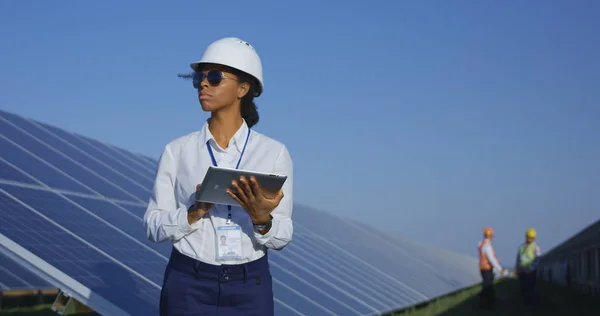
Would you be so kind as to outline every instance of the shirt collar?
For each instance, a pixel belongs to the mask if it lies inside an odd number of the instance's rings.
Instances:
[[[249,127],[247,125],[246,120],[242,119],[243,121],[240,127],[233,136],[228,145],[230,146],[232,145],[241,153],[245,144],[246,138],[248,131]],[[200,135],[201,147],[203,147],[210,141],[212,142],[214,147],[217,147],[216,141],[213,136],[209,129],[208,124],[208,119],[204,124]]]

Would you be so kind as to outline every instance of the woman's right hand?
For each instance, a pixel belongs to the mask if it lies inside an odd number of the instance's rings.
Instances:
[[[214,204],[215,203],[210,203],[200,202],[196,201],[188,210],[187,218],[190,225],[201,219],[210,210]],[[200,188],[200,187],[199,183],[196,187],[196,192],[198,192]]]

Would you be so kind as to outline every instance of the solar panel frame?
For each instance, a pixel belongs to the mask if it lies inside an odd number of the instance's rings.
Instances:
[[[101,314],[108,315],[129,315],[118,307],[99,295],[93,295],[91,290],[73,279],[62,271],[49,264],[33,253],[27,250],[0,233],[0,252],[14,261],[19,263],[23,267],[27,269],[32,273],[65,292],[79,301],[89,306],[93,306],[95,311]]]

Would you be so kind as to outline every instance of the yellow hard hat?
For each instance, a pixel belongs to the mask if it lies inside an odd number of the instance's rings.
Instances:
[[[536,238],[536,233],[535,229],[531,228],[529,228],[526,233],[526,236],[529,238]]]

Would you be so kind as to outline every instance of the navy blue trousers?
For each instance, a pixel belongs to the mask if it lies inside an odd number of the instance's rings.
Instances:
[[[236,265],[212,265],[201,262],[179,253],[174,247],[166,269],[160,299],[160,316],[196,315],[216,315],[223,316],[246,315],[274,316],[274,305],[272,285],[272,278],[269,268],[267,255],[252,262]]]
[[[482,288],[480,294],[480,307],[489,309],[494,308],[495,302],[494,279],[495,278],[493,270],[480,270],[483,282],[482,283]]]
[[[520,272],[519,275],[520,286],[524,301],[525,304],[529,305],[537,303],[537,297],[535,289],[537,278],[537,271],[533,270],[535,271]]]

